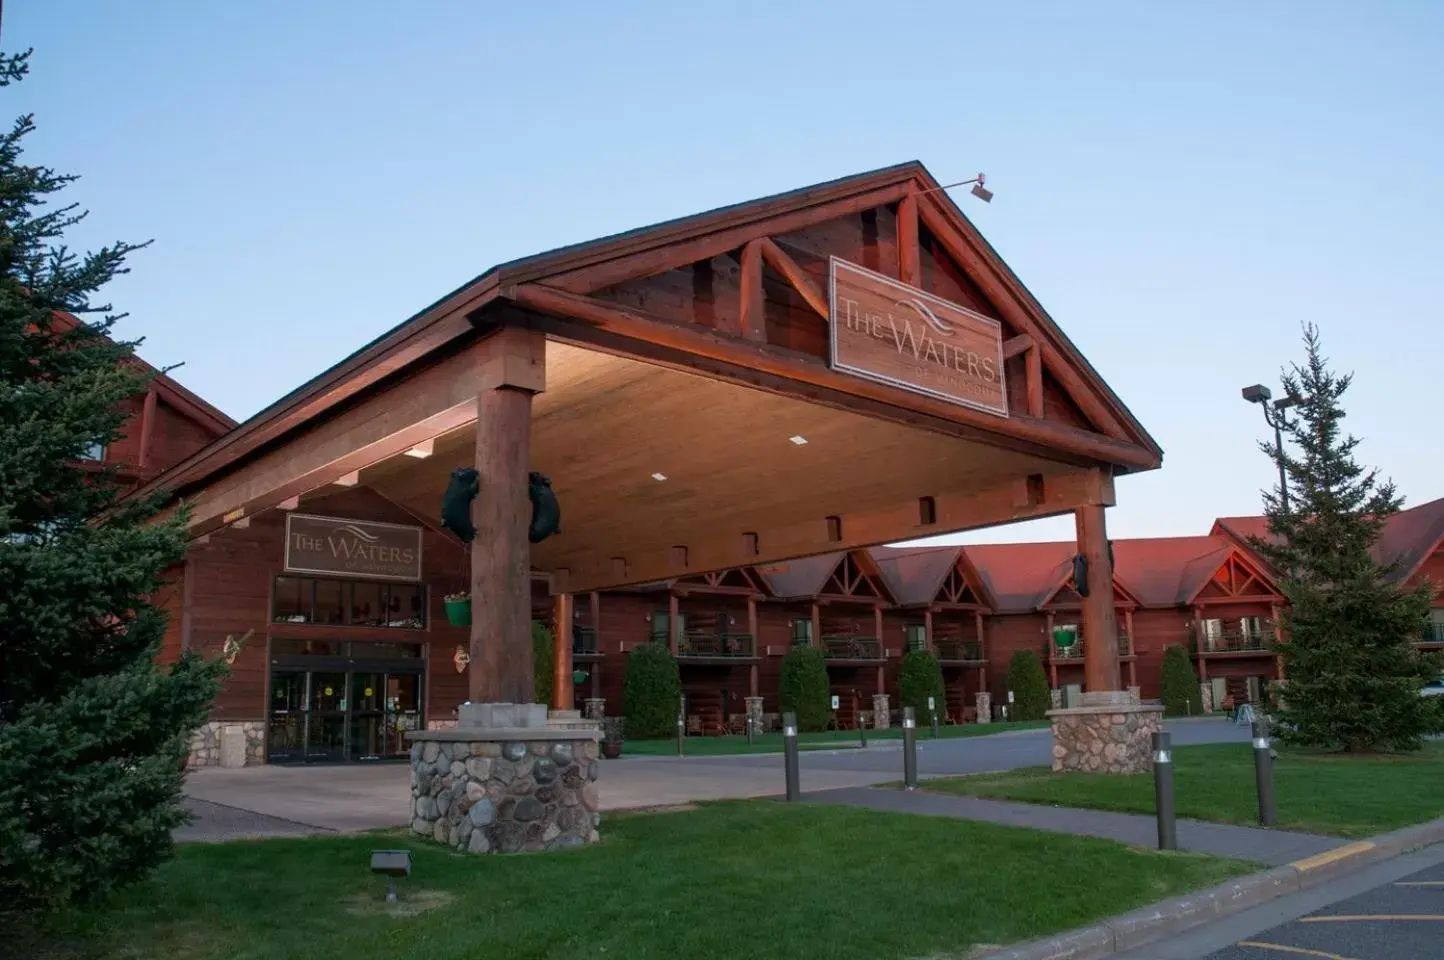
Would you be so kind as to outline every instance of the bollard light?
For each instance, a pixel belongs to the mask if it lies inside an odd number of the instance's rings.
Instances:
[[[1273,785],[1272,769],[1273,759],[1269,739],[1266,718],[1257,718],[1252,725],[1253,743],[1258,799],[1259,821],[1262,826],[1273,826],[1276,821],[1276,808]]]
[[[917,748],[916,737],[916,721],[914,707],[904,707],[902,724],[903,728],[904,756],[904,785],[906,790],[911,791],[916,790],[918,785],[916,752]]]
[[[1155,806],[1157,823],[1158,845],[1159,850],[1173,850],[1177,848],[1174,788],[1174,771],[1171,750],[1171,734],[1163,731],[1151,734],[1151,742],[1153,754],[1153,770],[1155,782]]]
[[[786,789],[786,801],[796,802],[800,795],[800,772],[799,767],[797,722],[795,713],[783,713],[784,758]]]

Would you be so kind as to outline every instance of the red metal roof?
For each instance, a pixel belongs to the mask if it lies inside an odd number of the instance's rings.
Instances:
[[[956,564],[961,548],[956,546],[925,548],[904,548],[886,547],[874,548],[869,551],[888,588],[899,604],[906,606],[930,603],[935,598],[947,574]]]

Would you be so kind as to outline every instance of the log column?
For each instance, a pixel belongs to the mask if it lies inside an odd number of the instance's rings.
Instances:
[[[751,662],[749,666],[749,698],[757,698],[759,694],[759,671],[757,659],[760,655],[757,608],[757,597],[749,595],[747,599],[747,630],[752,639]]]
[[[1085,557],[1087,566],[1088,594],[1082,601],[1082,631],[1084,642],[1084,667],[1086,690],[1093,692],[1122,690],[1122,683],[1117,638],[1117,627],[1112,580],[1113,574],[1109,555],[1104,506],[1100,503],[1078,508],[1075,514],[1078,550]]]
[[[468,691],[472,703],[532,703],[534,698],[528,527],[531,513],[527,487],[530,462],[531,397],[545,388],[545,337],[539,332],[509,327],[492,335],[483,345],[477,401],[475,462],[480,490],[471,508],[477,535],[471,545],[472,613]]]
[[[571,709],[574,700],[572,639],[573,635],[573,598],[571,594],[562,593],[555,596],[555,617],[556,631],[553,641],[553,690],[551,707],[556,710]]]

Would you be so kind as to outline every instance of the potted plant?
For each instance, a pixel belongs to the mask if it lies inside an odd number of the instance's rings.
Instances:
[[[615,716],[602,717],[601,724],[602,729],[601,752],[603,757],[607,759],[616,759],[620,757],[622,752],[624,739],[624,718]]]
[[[471,625],[471,597],[469,592],[447,593],[444,598],[445,610],[448,622],[451,626],[463,627]]]

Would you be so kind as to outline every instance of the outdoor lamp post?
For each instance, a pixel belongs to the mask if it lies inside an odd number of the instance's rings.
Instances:
[[[1256,384],[1242,389],[1242,397],[1248,402],[1258,404],[1262,407],[1266,423],[1274,430],[1276,441],[1276,457],[1280,480],[1281,505],[1284,512],[1288,513],[1290,508],[1287,484],[1287,475],[1282,446],[1282,428],[1286,425],[1285,410],[1298,404],[1298,398],[1291,395],[1272,402],[1271,391],[1265,386]]]

